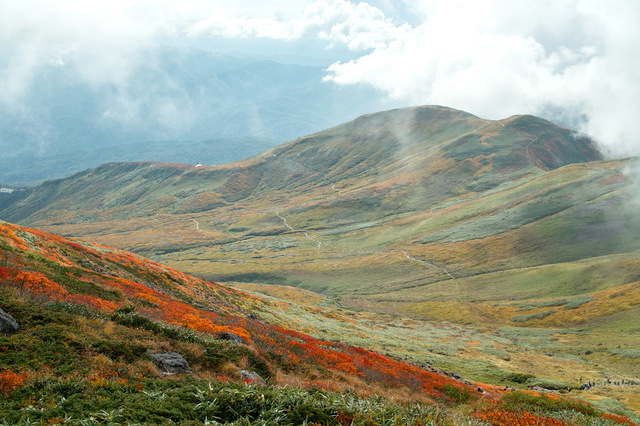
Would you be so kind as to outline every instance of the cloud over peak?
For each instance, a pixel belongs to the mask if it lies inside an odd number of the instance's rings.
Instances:
[[[163,45],[188,42],[225,51],[224,40],[265,41],[279,43],[283,54],[297,41],[314,40],[334,62],[327,70],[325,79],[341,84],[367,84],[392,97],[394,104],[441,104],[468,111],[484,118],[500,118],[519,113],[534,114],[569,125],[594,136],[614,155],[640,154],[640,146],[635,130],[635,121],[640,114],[640,56],[636,55],[640,37],[640,2],[633,0],[526,0],[375,0],[359,1],[337,0],[239,0],[231,3],[218,0],[152,0],[96,2],[24,0],[20,2],[3,0],[0,21],[0,104],[18,109],[20,100],[28,95],[42,71],[53,68],[66,69],[76,77],[94,86],[111,85],[124,94],[131,90],[130,76],[142,61],[150,61],[146,53]],[[335,54],[339,49],[352,51],[346,60]]]
[[[549,118],[567,122],[594,136],[614,155],[640,154],[640,148],[633,117],[640,116],[640,59],[636,53],[640,35],[640,2],[620,0],[615,2],[574,0],[565,2],[496,0],[481,2],[422,2],[419,11],[423,18],[421,23],[411,27],[397,26],[394,35],[386,44],[354,60],[334,63],[329,69],[327,79],[344,84],[365,83],[379,88],[395,98],[411,104],[440,104],[466,110],[487,118],[499,118],[518,113],[545,115]]]

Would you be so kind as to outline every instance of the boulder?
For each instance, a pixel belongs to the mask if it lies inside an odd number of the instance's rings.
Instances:
[[[255,372],[250,372],[246,370],[241,370],[240,373],[242,377],[243,383],[249,385],[258,385],[262,386],[267,385],[265,381],[260,375]]]
[[[192,374],[194,373],[186,359],[185,359],[179,354],[174,352],[160,353],[152,353],[151,351],[147,351],[147,353],[151,358],[155,360],[159,367],[167,374]]]
[[[0,333],[7,334],[13,334],[17,333],[19,329],[19,325],[15,319],[10,315],[1,309],[0,310]]]
[[[229,332],[219,332],[217,335],[218,339],[222,340],[226,340],[232,342],[232,343],[241,344],[243,343],[243,339],[239,336],[233,333]]]

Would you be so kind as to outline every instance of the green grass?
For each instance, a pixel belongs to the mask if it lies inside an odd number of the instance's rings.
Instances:
[[[640,347],[637,347],[633,348],[611,349],[610,353],[621,356],[621,357],[635,359],[640,359]]]
[[[553,297],[573,305],[587,303],[588,294],[598,291],[623,285],[634,281],[637,275],[635,262],[627,262],[627,256],[613,256],[587,260],[579,262],[546,265],[533,268],[522,268],[473,276],[414,286],[404,290],[392,291],[393,287],[389,285],[378,293],[384,294],[384,298],[407,303],[416,303],[428,301],[442,302],[446,301],[465,302],[489,302],[523,300],[523,304],[540,303],[535,299],[546,299],[543,304],[556,302],[547,302],[548,298]]]
[[[592,406],[583,402],[579,401],[552,399],[546,396],[536,396],[521,392],[512,392],[504,395],[501,399],[500,403],[502,408],[508,411],[516,411],[543,412],[547,413],[558,412],[577,412],[590,417],[598,417],[598,411]]]
[[[7,424],[53,423],[58,419],[66,424],[164,424],[168,422],[191,425],[206,424],[266,424],[290,425],[311,424],[340,425],[347,421],[354,425],[386,424],[390,425],[441,424],[445,417],[440,407],[417,404],[402,405],[391,403],[379,397],[364,398],[349,392],[341,394],[319,389],[304,390],[292,388],[251,387],[215,381],[209,381],[186,377],[178,381],[146,379],[139,385],[133,386],[112,381],[81,381],[50,379],[35,382],[13,393],[0,407],[0,419]]]
[[[548,310],[550,311],[546,311],[525,315],[521,315],[515,316],[511,318],[511,321],[516,323],[525,322],[535,319],[542,319],[547,317],[559,311],[555,310]]]

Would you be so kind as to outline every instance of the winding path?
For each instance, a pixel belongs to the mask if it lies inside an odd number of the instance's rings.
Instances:
[[[539,138],[536,136],[527,144],[526,149],[527,154],[528,158],[529,164],[534,166],[540,168],[540,166],[536,165],[532,160],[530,153],[530,146]]]
[[[441,271],[447,274],[451,279],[455,279],[455,278],[447,269],[439,267],[430,262],[423,260],[410,256],[406,250],[402,250],[404,254],[408,260],[420,263],[424,265],[426,265]]]
[[[296,230],[288,224],[287,220],[283,217],[280,215],[279,210],[276,213],[277,217],[281,219],[286,227],[288,227],[290,230],[295,232]]]
[[[321,175],[324,180],[331,184],[331,190],[341,196],[341,191],[336,188],[336,183],[329,178],[327,173],[315,169],[292,157],[284,157],[313,172]],[[408,260],[425,265],[443,272],[448,275],[452,279],[456,279],[447,269],[437,266],[430,262],[412,257],[408,253],[405,249],[402,251]],[[320,251],[322,245],[322,241],[312,238],[307,231],[294,229],[287,221],[286,218],[280,215],[280,209],[276,213],[277,217],[282,220],[286,227],[293,232],[304,232],[305,237],[309,240],[317,243],[317,250]],[[437,145],[428,150],[426,153],[440,149],[446,142]],[[470,134],[490,125],[492,124],[490,123],[479,127],[467,133]],[[497,121],[504,129],[505,125],[499,121]],[[276,153],[271,155],[276,158]],[[530,156],[529,157],[530,164],[531,162],[532,164]]]
[[[308,231],[301,230],[297,230],[292,227],[283,216],[280,215],[279,209],[276,213],[277,217],[281,219],[286,227],[290,229],[291,231],[296,232],[304,232],[305,237],[309,240],[317,243],[317,250],[320,251],[322,245],[322,241],[313,238],[309,235]]]

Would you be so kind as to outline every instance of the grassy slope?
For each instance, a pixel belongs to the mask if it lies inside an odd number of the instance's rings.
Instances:
[[[480,399],[474,387],[434,370],[340,343],[318,339],[243,316],[250,312],[291,312],[277,308],[285,302],[257,297],[196,279],[128,253],[98,245],[81,244],[38,231],[0,222],[0,304],[22,325],[17,335],[1,337],[0,417],[10,424],[161,423],[202,424],[210,421],[275,424],[300,424],[306,421],[327,424],[425,424],[456,424],[461,421],[473,424],[489,418],[496,422],[525,418],[544,424],[564,424],[546,417],[576,418],[611,426],[628,420],[613,416],[576,401],[515,392],[505,393],[485,384]],[[148,348],[156,352],[175,351],[184,355],[195,371],[195,376],[165,378],[145,353]],[[258,371],[267,380],[268,386],[255,388],[238,383],[240,368]],[[232,344],[216,337],[220,331],[233,332],[243,338],[243,344]],[[315,317],[332,314],[315,308]]]
[[[443,108],[418,108],[373,115],[278,147],[246,162],[204,169],[176,165],[137,163],[106,166],[36,188],[2,212],[3,216],[67,235],[77,235],[137,251],[187,272],[217,280],[291,284],[331,295],[343,307],[410,316],[420,320],[444,320],[493,327],[553,327],[570,327],[591,332],[576,339],[575,348],[563,350],[571,357],[602,344],[603,356],[596,361],[581,359],[566,368],[574,381],[580,372],[638,377],[630,355],[640,344],[632,322],[638,306],[636,293],[640,226],[633,206],[632,160],[602,162],[591,144],[567,130],[527,115],[494,122]],[[511,365],[486,352],[505,348],[490,348],[454,359],[457,346],[450,347],[440,365],[458,368],[468,359],[479,360],[480,364],[466,363],[468,372],[476,377],[499,378],[487,365],[511,371],[531,371],[526,355],[510,355]],[[562,379],[566,374],[542,355],[535,369],[548,379]],[[623,355],[614,353],[621,341],[612,329],[632,331],[621,347]],[[280,320],[295,325],[284,313]]]

